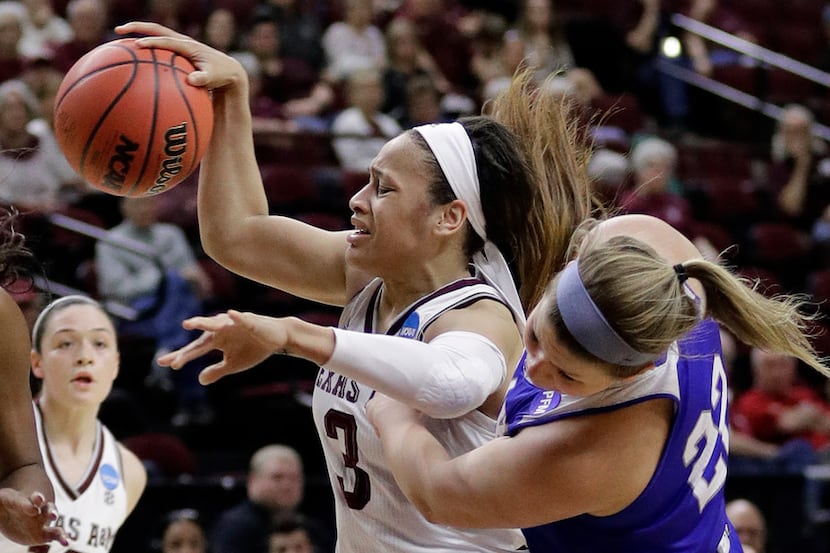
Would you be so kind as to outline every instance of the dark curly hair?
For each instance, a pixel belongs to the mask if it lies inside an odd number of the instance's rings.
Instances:
[[[0,211],[0,286],[5,287],[20,279],[31,281],[36,259],[33,254],[26,246],[26,237],[16,229],[16,225],[20,215],[14,207],[2,207]]]

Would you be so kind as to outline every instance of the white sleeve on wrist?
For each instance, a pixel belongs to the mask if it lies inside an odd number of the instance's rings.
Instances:
[[[369,386],[434,418],[453,418],[478,408],[499,386],[506,376],[506,364],[503,354],[494,343],[480,334],[464,331],[454,331],[443,333],[428,343],[401,337],[365,333],[334,328],[335,347],[326,367]]]

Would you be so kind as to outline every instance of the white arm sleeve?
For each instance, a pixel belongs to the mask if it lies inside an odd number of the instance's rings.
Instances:
[[[480,334],[463,331],[445,332],[428,343],[406,338],[334,329],[336,344],[331,357],[325,366],[423,412],[434,418],[453,418],[478,408],[499,386],[506,376],[506,364],[503,354],[495,344]]]

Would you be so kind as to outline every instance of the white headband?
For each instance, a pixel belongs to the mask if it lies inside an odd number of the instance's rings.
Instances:
[[[474,152],[472,143],[465,129],[460,123],[431,124],[415,127],[427,143],[448,181],[457,198],[463,201],[467,207],[467,215],[471,225],[477,234],[485,241],[484,248],[473,256],[472,262],[482,277],[499,292],[512,310],[519,328],[523,331],[526,319],[520,298],[506,260],[495,244],[487,239],[486,224],[481,204],[479,183]]]
[[[40,352],[40,346],[38,342],[40,337],[41,329],[45,324],[50,314],[63,307],[75,304],[90,305],[97,307],[102,311],[106,312],[103,306],[96,300],[88,296],[77,294],[60,297],[52,301],[41,310],[34,323],[32,331],[32,346],[36,351]]]

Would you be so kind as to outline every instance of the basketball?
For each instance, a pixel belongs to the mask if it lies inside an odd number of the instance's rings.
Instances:
[[[209,143],[213,125],[213,109],[209,91],[186,83],[187,74],[195,70],[189,60],[169,50],[136,47],[134,38],[110,41],[88,52],[73,65],[64,77],[55,99],[54,118],[55,136],[66,158],[79,175],[91,185],[107,193],[119,196],[143,196],[159,194],[180,183],[196,169]]]

